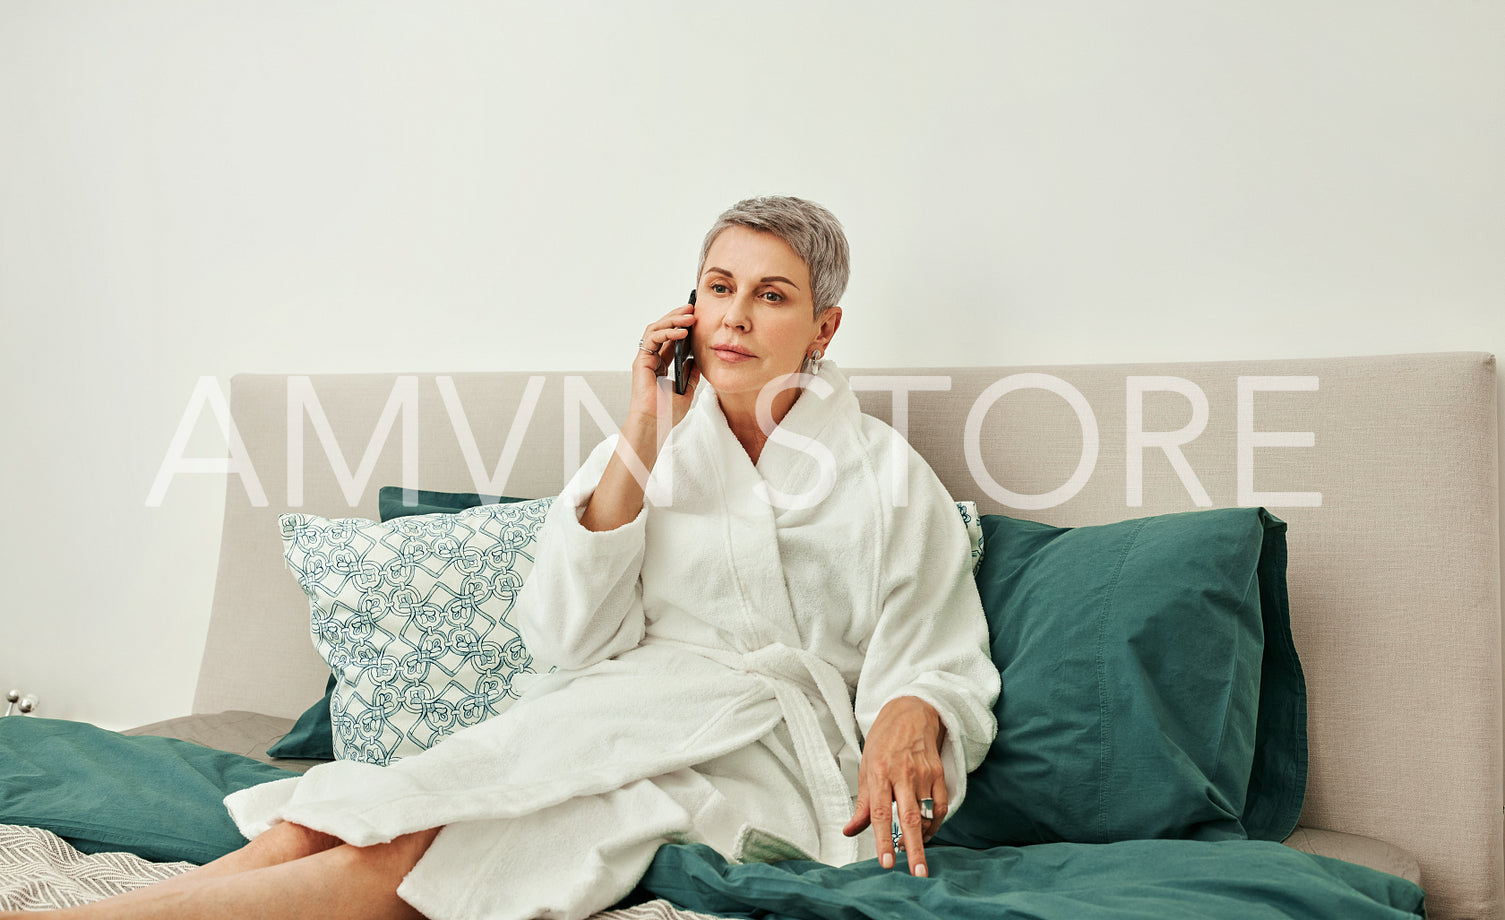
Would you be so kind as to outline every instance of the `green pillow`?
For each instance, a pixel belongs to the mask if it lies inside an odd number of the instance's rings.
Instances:
[[[266,751],[269,756],[284,758],[334,760],[331,714],[331,699],[337,681],[331,673],[324,695],[301,715],[291,731]],[[384,522],[400,517],[433,513],[451,513],[488,503],[515,503],[527,500],[512,497],[483,495],[478,493],[456,493],[416,490],[417,505],[403,504],[403,487],[388,486],[379,488],[379,520]]]
[[[1304,799],[1307,762],[1305,684],[1290,632],[1284,523],[1261,508],[1232,508],[1164,515],[1099,526],[1067,528],[984,514],[985,555],[976,577],[990,629],[992,656],[1000,671],[1002,690],[995,708],[1000,730],[984,762],[970,777],[967,798],[937,835],[938,842],[980,847],[1061,841],[1100,843],[1139,838],[1284,839],[1294,827]]]
[[[333,747],[333,732],[330,705],[332,695],[337,682],[335,676],[330,673],[323,697],[302,714],[288,733],[266,750],[271,757],[331,761],[335,759]]]
[[[404,488],[396,486],[388,486],[379,488],[379,521],[384,522],[400,517],[433,513],[452,513],[485,504],[506,503],[515,503],[527,500],[513,497],[484,495],[477,493],[456,493],[419,490],[413,490],[417,500],[417,504],[404,504],[403,499]]]
[[[30,717],[0,718],[0,823],[40,827],[56,833],[84,853],[127,851],[154,861],[208,862],[246,844],[221,802],[228,794],[254,785],[300,775],[239,755],[165,737],[121,735],[86,723]]]

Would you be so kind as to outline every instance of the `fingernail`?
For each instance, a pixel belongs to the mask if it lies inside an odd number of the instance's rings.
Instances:
[[[920,864],[915,867],[914,875],[918,877],[928,877],[928,871],[925,864]]]
[[[883,854],[880,858],[880,864],[885,869],[891,869],[894,865],[894,858],[892,854]]]

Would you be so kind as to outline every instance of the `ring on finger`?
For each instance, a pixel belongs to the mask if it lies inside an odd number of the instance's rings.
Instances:
[[[650,354],[658,354],[657,349],[650,348],[644,344],[643,340],[640,339],[638,346],[641,351]]]

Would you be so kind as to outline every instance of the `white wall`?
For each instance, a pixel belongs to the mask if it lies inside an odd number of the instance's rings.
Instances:
[[[121,727],[188,712],[216,567],[222,479],[179,477],[158,509],[144,500],[198,376],[259,372],[626,368],[643,325],[680,302],[692,280],[700,236],[720,209],[749,194],[795,194],[826,203],[848,226],[855,268],[833,357],[846,366],[1156,361],[1505,349],[1505,4],[1459,0],[1250,2],[840,3],[637,0],[633,3],[31,2],[0,0],[0,385],[0,477],[9,514],[0,546],[0,683],[40,694],[43,714]],[[195,452],[223,455],[218,434],[198,432]]]

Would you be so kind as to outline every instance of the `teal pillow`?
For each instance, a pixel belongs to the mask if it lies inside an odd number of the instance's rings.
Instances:
[[[330,761],[335,759],[333,744],[330,702],[337,682],[335,676],[330,673],[323,697],[302,714],[288,733],[267,749],[266,753],[271,757]]]
[[[301,715],[291,731],[266,751],[269,756],[284,758],[335,760],[331,716],[331,703],[337,680],[331,673],[324,695]],[[416,490],[416,504],[404,504],[404,488],[395,485],[379,488],[379,520],[384,522],[400,517],[434,513],[450,513],[485,504],[514,503],[526,500],[505,496],[490,496],[477,493],[456,493]]]
[[[221,802],[228,794],[257,784],[300,775],[239,755],[160,736],[124,736],[86,723],[30,717],[0,718],[0,824],[28,825],[53,831],[84,853],[127,851],[154,861],[208,862],[246,844]]]
[[[982,519],[987,550],[976,576],[990,631],[992,656],[1000,671],[1002,690],[995,709],[1000,731],[983,763],[969,778],[967,798],[937,835],[938,842],[980,847],[1062,841],[1100,843],[1139,838],[1284,839],[1294,827],[1303,803],[1307,766],[1305,685],[1290,631],[1286,581],[1286,525],[1261,508],[1232,508],[1164,515],[1099,526],[1064,528],[989,514]]]
[[[422,490],[413,490],[417,504],[404,504],[404,488],[396,486],[387,486],[379,488],[379,520],[385,522],[399,517],[435,513],[452,513],[485,504],[514,503],[527,500],[513,497],[484,495],[477,493],[457,493]]]

